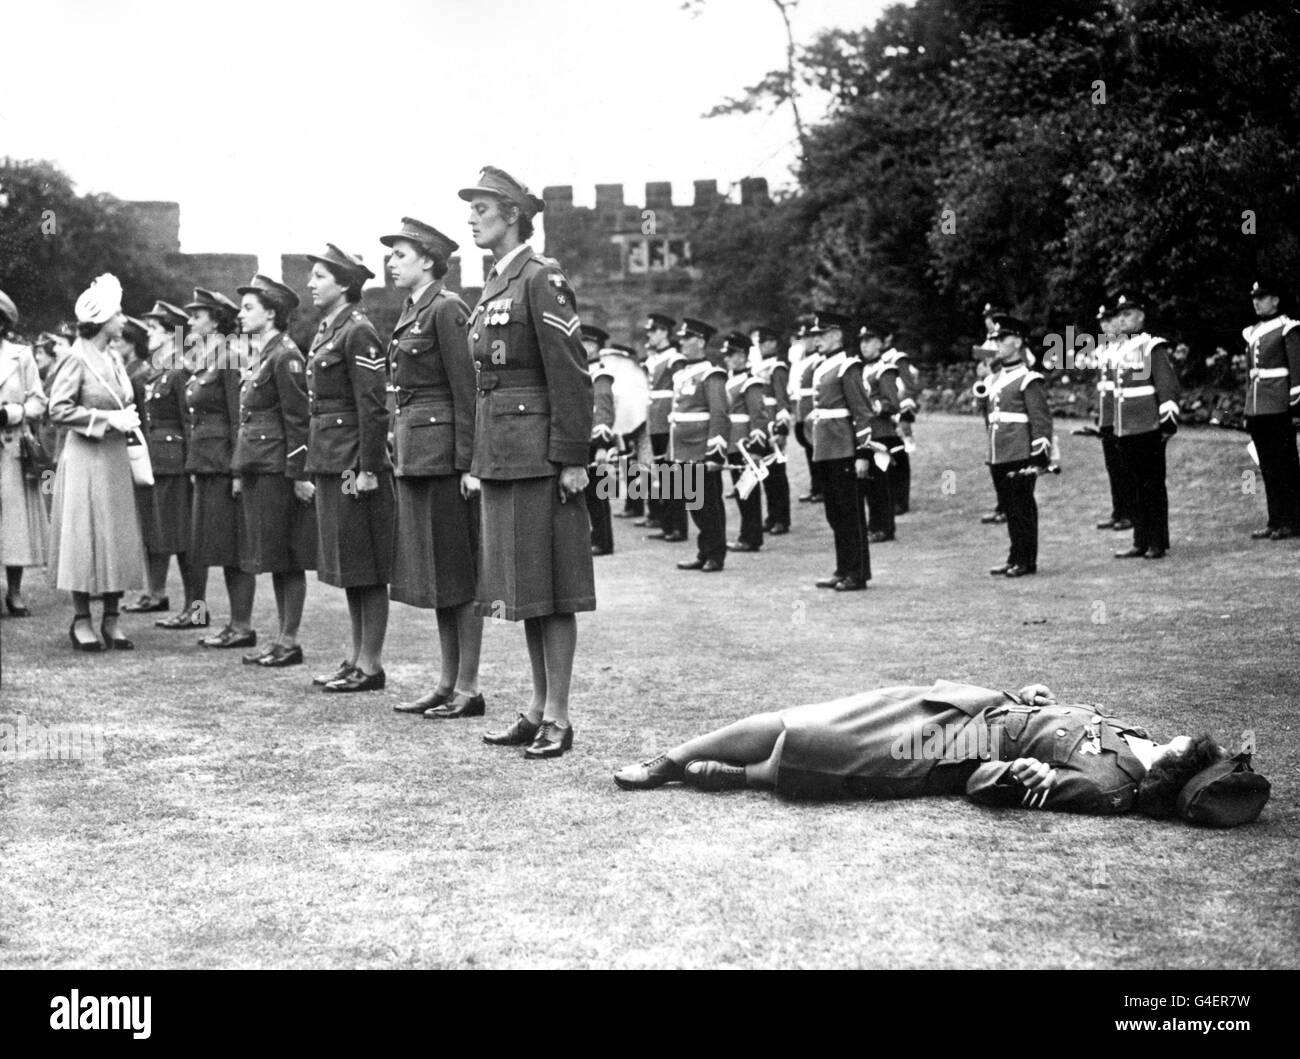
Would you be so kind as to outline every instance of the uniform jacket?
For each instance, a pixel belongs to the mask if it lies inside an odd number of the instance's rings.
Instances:
[[[147,380],[153,372],[153,366],[147,361],[143,361],[133,356],[132,360],[126,367],[127,375],[132,384],[133,399],[137,409],[143,407]]]
[[[917,409],[916,399],[920,392],[920,372],[911,362],[909,355],[905,352],[892,347],[882,353],[881,363],[895,369],[898,373],[899,402],[901,411],[914,413]]]
[[[469,319],[469,348],[475,362],[478,388],[471,472],[480,479],[505,480],[552,476],[563,467],[587,465],[592,428],[593,391],[585,350],[578,335],[580,323],[572,290],[557,263],[527,248],[510,260],[502,274],[489,278]]]
[[[613,427],[615,418],[614,375],[609,369],[598,363],[592,365],[591,374],[593,389],[593,423],[591,435],[591,449],[604,449],[614,444],[615,438]]]
[[[9,420],[7,427],[0,429],[0,445],[8,446],[18,434],[17,428],[26,422],[34,434],[38,429],[47,405],[46,395],[40,381],[39,371],[33,353],[28,348],[0,339],[0,405],[8,406]]]
[[[1052,418],[1042,374],[1029,370],[1023,363],[1009,368],[1003,368],[987,378],[988,396],[979,400],[978,404],[986,419],[989,442],[988,464],[994,465],[1026,460],[1046,455],[1050,450],[1053,429]]]
[[[687,363],[676,347],[671,346],[650,355],[645,362],[650,388],[647,412],[647,433],[664,435],[670,432],[669,416],[674,405],[674,377]]]
[[[1119,349],[1119,343],[1105,335],[1095,351],[1098,375],[1097,389],[1098,393],[1098,426],[1104,428],[1108,427],[1113,428],[1115,420],[1115,390],[1113,361]]]
[[[763,400],[768,412],[769,422],[788,422],[792,414],[792,402],[788,387],[789,377],[789,364],[777,357],[772,357],[761,361],[752,374],[763,383],[764,389]]]
[[[400,477],[444,475],[469,472],[472,460],[475,422],[475,371],[465,329],[470,310],[459,297],[445,289],[441,280],[422,290],[418,303],[403,310],[392,335],[389,350],[396,401],[393,425],[396,475]]]
[[[1300,322],[1280,315],[1256,323],[1242,332],[1248,350],[1250,371],[1246,394],[1245,416],[1285,413],[1300,402]]]
[[[840,351],[823,360],[813,373],[814,407],[809,416],[812,426],[813,460],[817,462],[858,457],[869,458],[870,450],[872,409],[863,379],[863,364],[859,358]]]
[[[366,315],[355,305],[346,306],[328,323],[322,322],[313,340],[306,373],[310,422],[305,470],[309,474],[341,475],[349,471],[378,474],[391,466],[387,451],[388,420],[386,374],[387,362],[380,339]]]
[[[288,333],[276,333],[266,342],[256,363],[244,372],[241,390],[238,432],[232,467],[238,473],[282,475],[295,480],[306,480],[305,468],[310,421],[305,372],[305,358]]]
[[[1135,807],[1137,787],[1146,771],[1123,737],[1127,733],[1146,738],[1145,730],[1105,717],[1098,707],[1085,704],[1024,706],[1013,694],[942,680],[931,687],[905,685],[862,694],[860,708],[868,715],[876,709],[889,727],[887,732],[866,732],[864,740],[882,746],[893,741],[888,754],[877,754],[854,779],[870,781],[894,781],[922,778],[935,769],[975,766],[965,783],[966,796],[983,805],[1013,807],[1021,804],[1027,789],[1010,776],[1010,764],[1019,757],[1037,758],[1057,771],[1041,810],[1117,815]],[[950,727],[921,723],[935,715],[933,705],[953,707],[970,720]],[[908,703],[915,703],[917,723],[907,722]]]
[[[152,467],[155,477],[173,477],[186,473],[186,439],[185,435],[187,371],[177,368],[154,368],[146,377],[142,420]]]
[[[671,430],[669,451],[670,459],[680,462],[702,462],[710,455],[722,463],[730,440],[730,420],[725,371],[705,359],[683,366],[674,376],[674,404],[670,419]]]
[[[802,423],[807,421],[814,407],[815,389],[813,382],[813,377],[817,368],[825,358],[819,353],[807,355],[798,364],[799,377],[798,385],[794,393],[796,422]]]
[[[52,422],[70,429],[88,438],[97,439],[104,437],[108,429],[108,421],[103,412],[133,406],[133,396],[130,381],[121,362],[111,350],[101,352],[86,340],[78,338],[53,375],[49,400],[49,415]]]
[[[762,380],[746,372],[741,372],[730,377],[726,383],[730,425],[728,453],[739,453],[739,442],[745,441],[749,444],[765,442],[770,417],[764,401],[765,388]]]
[[[1110,361],[1110,377],[1114,387],[1115,411],[1115,434],[1122,437],[1158,431],[1161,422],[1178,420],[1180,387],[1167,353],[1167,345],[1163,339],[1142,333],[1127,337],[1119,346]]]
[[[898,368],[881,358],[863,368],[863,377],[869,394],[872,416],[870,422],[873,438],[878,441],[898,436],[897,418],[902,410],[905,391]]]

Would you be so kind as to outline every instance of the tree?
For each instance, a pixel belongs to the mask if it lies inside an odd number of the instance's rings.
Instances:
[[[127,204],[107,194],[77,196],[70,178],[49,161],[20,161],[0,159],[0,286],[18,305],[23,332],[31,334],[70,319],[76,299],[94,277],[106,271],[116,274],[126,291],[125,307],[130,312],[145,312],[155,291],[168,291],[174,286],[160,261],[146,243]]]

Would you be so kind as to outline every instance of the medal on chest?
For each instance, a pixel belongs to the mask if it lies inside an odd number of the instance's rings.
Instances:
[[[512,298],[500,298],[487,304],[485,321],[488,326],[500,326],[508,323],[512,302]]]

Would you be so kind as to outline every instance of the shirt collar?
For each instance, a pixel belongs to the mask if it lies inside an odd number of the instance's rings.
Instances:
[[[498,260],[493,267],[498,277],[502,276],[511,261],[522,253],[527,251],[531,248],[528,243],[524,242]]]

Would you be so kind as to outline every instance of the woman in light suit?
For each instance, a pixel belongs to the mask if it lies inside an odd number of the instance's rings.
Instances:
[[[25,476],[21,458],[21,439],[24,434],[36,435],[47,403],[32,350],[8,341],[10,330],[17,322],[18,312],[11,299],[0,290],[0,563],[5,567],[6,579],[5,605],[10,615],[24,617],[30,614],[21,594],[25,567],[45,565],[47,549],[48,525],[39,480]]]
[[[144,550],[138,519],[126,439],[140,424],[126,370],[108,344],[121,335],[125,321],[121,311],[122,288],[114,276],[105,273],[77,300],[78,339],[52,381],[49,408],[50,420],[69,429],[54,481],[53,530],[50,568],[57,588],[72,592],[74,618],[69,633],[73,648],[80,651],[125,650],[135,647],[117,628],[121,593],[141,583],[144,575]],[[103,597],[102,643],[91,624],[90,597]]]

